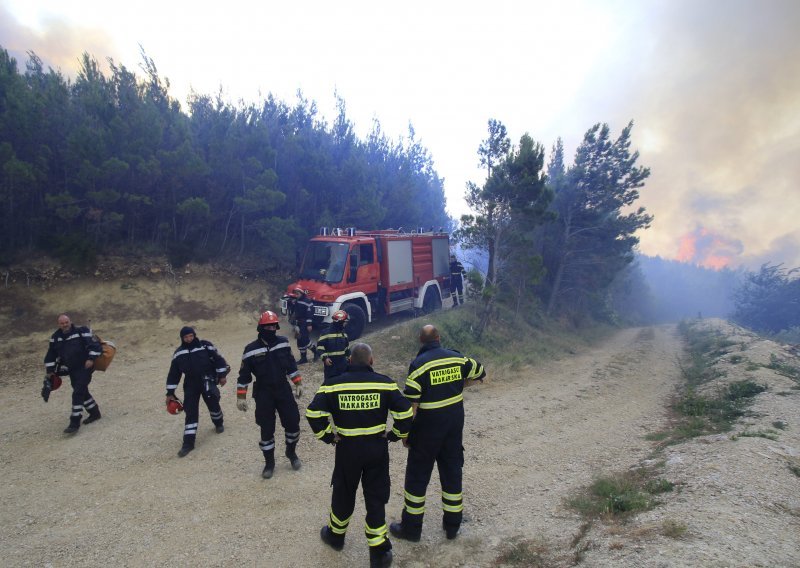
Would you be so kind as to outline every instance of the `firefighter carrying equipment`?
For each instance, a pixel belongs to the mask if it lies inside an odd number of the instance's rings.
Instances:
[[[172,398],[167,402],[166,406],[168,414],[176,415],[183,411],[183,406],[180,400],[176,398]]]
[[[114,342],[108,340],[104,340],[95,334],[94,337],[95,341],[100,344],[102,353],[94,361],[94,371],[106,371],[110,365],[114,358],[117,350],[117,348]]]

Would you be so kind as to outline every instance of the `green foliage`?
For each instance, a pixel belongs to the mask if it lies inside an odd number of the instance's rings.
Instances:
[[[733,437],[734,440],[743,437],[759,437],[768,439],[774,441],[778,440],[778,432],[774,430],[770,429],[760,429],[753,431],[749,430],[745,430]]]
[[[78,270],[86,270],[92,268],[96,265],[97,257],[96,246],[84,235],[73,233],[60,237],[52,237],[49,242],[55,246],[49,249],[66,267]]]
[[[587,518],[591,518],[608,514],[616,516],[634,513],[650,509],[658,503],[651,495],[672,491],[674,485],[670,482],[660,478],[652,478],[652,471],[645,469],[640,469],[619,474],[607,475],[596,477],[590,486],[583,491],[567,500],[567,504]]]
[[[800,384],[800,367],[795,366],[781,359],[774,354],[770,354],[770,363],[766,367],[773,370],[777,373],[783,376],[791,379],[799,384]]]
[[[520,537],[514,537],[508,542],[502,545],[499,553],[494,562],[495,565],[510,566],[518,566],[528,568],[546,568],[553,565],[553,560],[548,546],[545,541],[538,539],[527,539]]]
[[[775,265],[764,264],[757,273],[750,272],[746,273],[744,281],[734,294],[735,309],[731,319],[744,326],[758,331],[776,333],[800,326],[800,279],[796,275],[799,268],[788,270],[784,269],[781,264]]]
[[[675,539],[683,537],[686,533],[688,529],[687,525],[682,522],[668,519],[662,522],[662,534],[667,537]]]
[[[259,103],[231,105],[217,98],[195,93],[190,101],[188,114],[169,95],[167,81],[160,77],[154,61],[142,52],[142,77],[109,59],[110,75],[87,53],[80,58],[81,69],[72,83],[55,70],[45,70],[40,59],[32,53],[21,74],[14,59],[0,46],[0,236],[13,252],[54,233],[61,235],[85,230],[97,246],[122,245],[166,251],[177,265],[210,254],[251,254],[269,250],[270,265],[294,263],[295,251],[302,250],[309,235],[315,234],[323,217],[336,226],[358,226],[365,229],[393,226],[451,228],[445,209],[443,183],[433,167],[433,160],[410,127],[408,137],[388,139],[377,121],[367,140],[359,140],[340,100],[337,119],[330,126],[317,115],[316,104],[299,95],[294,106],[277,100],[271,95]]]

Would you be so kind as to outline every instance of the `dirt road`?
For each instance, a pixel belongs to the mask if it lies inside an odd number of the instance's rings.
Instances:
[[[319,542],[319,528],[327,521],[333,449],[315,440],[304,420],[298,452],[305,465],[296,473],[281,455],[273,480],[260,478],[263,461],[257,445],[259,435],[251,412],[236,411],[233,383],[222,389],[226,431],[217,435],[202,404],[196,450],[184,459],[177,458],[184,418],[168,415],[163,408],[164,378],[181,319],[162,317],[156,325],[143,316],[108,329],[123,346],[110,372],[93,380],[92,390],[104,417],[70,437],[62,433],[69,413],[69,387],[54,393],[47,405],[38,398],[38,381],[46,337],[36,333],[7,342],[6,354],[12,374],[0,387],[0,463],[0,539],[4,566],[367,566],[368,554],[363,532],[363,499],[359,496],[344,551],[336,553]],[[436,472],[428,493],[429,512],[419,545],[394,541],[396,566],[490,566],[512,538],[538,539],[547,549],[550,565],[567,566],[574,562],[573,538],[583,521],[562,502],[598,474],[625,470],[646,458],[654,446],[643,435],[665,427],[667,402],[679,380],[676,360],[682,347],[673,326],[622,330],[601,345],[533,368],[489,368],[489,379],[466,392],[465,522],[456,541],[446,541],[440,525]],[[255,335],[248,315],[230,314],[198,326],[199,337],[211,339],[234,365],[244,345]],[[636,565],[683,566],[678,555],[676,563],[648,564],[648,551],[616,562],[621,547],[601,547],[587,551],[590,566]],[[387,522],[400,517],[405,450],[397,443],[391,447],[392,496],[387,507]],[[380,361],[381,347],[393,342],[391,328],[367,336],[377,353],[376,370],[401,379],[409,361]],[[305,369],[306,389],[300,408],[304,408],[323,378],[320,367]],[[662,547],[665,539],[653,537],[636,545]],[[793,552],[782,552],[777,565],[791,565]],[[797,517],[790,514],[787,536],[797,529]],[[282,444],[280,427],[276,436],[279,457]],[[733,555],[725,566],[741,565]],[[668,543],[679,556],[681,546]]]

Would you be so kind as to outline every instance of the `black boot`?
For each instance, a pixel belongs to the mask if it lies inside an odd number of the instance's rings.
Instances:
[[[194,445],[187,445],[185,442],[178,453],[178,457],[184,457],[194,449]]]
[[[327,524],[321,528],[320,535],[323,542],[324,542],[328,545],[335,550],[340,551],[344,548],[344,538],[334,535]]]
[[[370,550],[370,568],[385,568],[389,567],[392,563],[392,549],[382,551]]]
[[[69,426],[64,430],[64,433],[69,434],[73,434],[77,432],[80,427],[81,423],[81,415],[76,416],[70,416]]]
[[[98,406],[95,404],[89,411],[89,415],[83,422],[83,424],[89,424],[98,420],[102,417]]]
[[[317,362],[320,358],[320,356],[317,351],[317,345],[313,343],[310,347],[314,355],[313,358],[313,362]]]
[[[306,364],[308,363],[307,354],[304,352],[302,352],[300,360],[296,363],[299,364]]]
[[[293,470],[298,471],[302,466],[302,462],[296,454],[296,448],[297,442],[291,444],[287,444],[286,451],[286,457],[290,460]]]
[[[413,542],[419,542],[422,534],[417,534],[413,535],[408,533],[401,522],[392,522],[389,528],[392,535],[397,538]]]
[[[274,453],[274,449],[270,450],[264,451],[263,452],[265,459],[265,466],[262,472],[262,478],[269,479],[273,476],[275,467]]]

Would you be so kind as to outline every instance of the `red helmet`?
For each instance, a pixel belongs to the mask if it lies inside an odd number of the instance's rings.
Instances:
[[[258,325],[279,325],[279,317],[275,312],[271,311],[264,311],[259,320]]]
[[[61,387],[62,383],[62,378],[58,375],[54,373],[50,375],[51,389],[52,390],[56,390]]]
[[[343,310],[336,310],[332,315],[332,322],[344,322],[348,321],[349,317],[348,313]]]
[[[183,406],[180,400],[172,398],[167,403],[167,411],[171,414],[176,415],[183,411]]]

